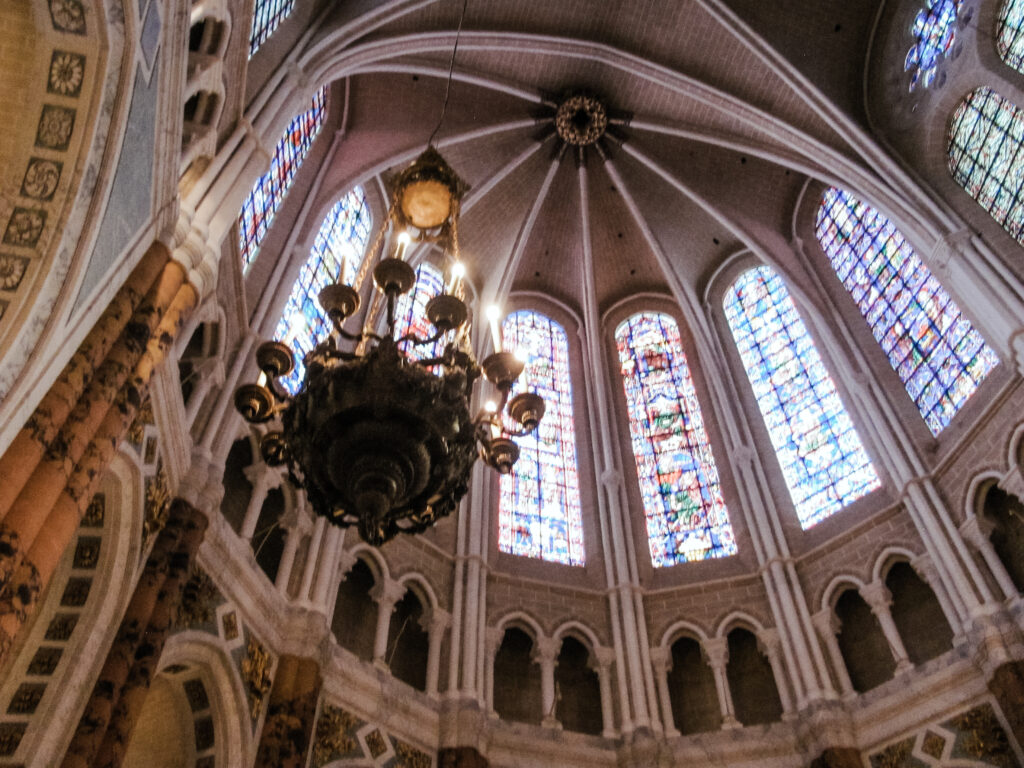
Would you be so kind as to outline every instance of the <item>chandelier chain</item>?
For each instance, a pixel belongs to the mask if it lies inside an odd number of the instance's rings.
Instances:
[[[468,0],[463,0],[463,5],[458,24],[455,42],[450,60],[449,69],[441,114],[438,122],[428,140],[428,146],[432,146],[435,137],[443,123],[449,101],[450,90],[453,74],[455,61],[466,11],[468,4]]]

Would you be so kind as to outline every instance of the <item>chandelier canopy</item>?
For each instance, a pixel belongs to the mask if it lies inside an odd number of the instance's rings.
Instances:
[[[389,212],[361,266],[354,285],[328,284],[317,298],[333,329],[304,358],[306,373],[297,395],[290,395],[277,380],[294,369],[292,350],[282,342],[264,342],[255,353],[261,374],[258,383],[240,386],[235,392],[235,405],[249,423],[271,425],[261,438],[260,451],[267,464],[287,466],[291,482],[305,490],[314,512],[341,527],[357,526],[363,540],[377,547],[400,533],[418,533],[452,512],[467,491],[470,472],[478,457],[502,474],[510,472],[520,453],[514,439],[535,431],[546,409],[539,395],[523,392],[511,397],[512,386],[524,370],[524,362],[512,351],[502,350],[497,308],[489,309],[494,352],[478,363],[470,347],[470,314],[462,283],[465,272],[458,245],[458,216],[466,185],[431,145],[392,181]],[[444,250],[448,275],[444,291],[427,302],[426,315],[435,332],[426,339],[409,332],[398,337],[395,306],[399,296],[413,290],[416,274],[406,259],[412,242],[437,244]],[[361,290],[371,266],[375,291],[361,331],[351,332],[345,325],[360,310]],[[481,374],[499,393],[473,416],[471,400]],[[409,348],[436,349],[443,344],[441,354],[421,360],[408,353]],[[386,326],[381,334],[373,332],[379,322]]]

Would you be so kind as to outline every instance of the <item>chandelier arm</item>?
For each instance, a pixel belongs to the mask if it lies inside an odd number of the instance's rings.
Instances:
[[[396,340],[396,344],[400,344],[406,342],[411,342],[416,346],[422,346],[432,344],[441,339],[447,331],[439,331],[435,334],[425,339],[421,339],[412,332],[408,333]]]

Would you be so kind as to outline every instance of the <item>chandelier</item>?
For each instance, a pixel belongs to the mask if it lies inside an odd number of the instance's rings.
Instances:
[[[376,547],[400,533],[418,533],[452,512],[467,491],[471,469],[478,458],[503,475],[510,472],[520,453],[515,440],[536,430],[546,407],[540,395],[524,392],[511,396],[512,387],[525,367],[521,357],[503,348],[496,308],[488,308],[494,351],[478,363],[470,346],[470,312],[466,304],[458,238],[459,205],[466,186],[435,149],[429,147],[392,181],[389,212],[352,286],[335,282],[322,289],[317,298],[332,328],[304,358],[305,376],[296,395],[290,395],[277,380],[294,370],[292,350],[282,342],[268,341],[256,348],[259,383],[242,385],[235,391],[235,405],[248,423],[274,423],[260,440],[260,455],[269,466],[287,465],[290,480],[305,491],[314,512],[341,527],[356,526],[362,539]],[[444,292],[430,299],[424,311],[435,332],[425,339],[408,332],[398,337],[395,308],[399,297],[413,289],[417,275],[406,259],[410,242],[435,243],[444,250],[448,274]],[[361,332],[345,328],[360,308],[362,287],[373,263],[374,298]],[[471,416],[471,398],[481,373],[499,395]],[[420,360],[411,349],[437,350],[442,353]],[[383,333],[374,333],[375,321],[383,325]]]

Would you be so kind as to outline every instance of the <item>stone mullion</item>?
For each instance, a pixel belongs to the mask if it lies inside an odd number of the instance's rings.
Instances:
[[[175,499],[170,514],[181,521],[182,533],[175,551],[170,557],[166,578],[158,593],[156,603],[143,634],[143,642],[136,650],[134,663],[126,679],[95,763],[106,768],[118,768],[122,763],[134,727],[141,712],[165,644],[173,626],[174,618],[181,601],[183,588],[208,525],[207,516],[181,499]]]
[[[22,561],[12,569],[12,575],[0,598],[0,666],[5,661],[11,643],[37,602],[39,594],[47,584],[64,551],[72,539],[83,514],[146,395],[154,370],[162,361],[173,342],[183,322],[197,301],[197,294],[189,284],[181,287],[128,381],[107,413],[53,508],[40,510],[36,513],[45,520],[37,529],[46,531],[46,536],[36,536],[30,547],[27,542],[22,542],[22,551],[15,555]],[[173,271],[181,271],[176,264]]]
[[[5,480],[0,486],[0,518],[4,515],[67,420],[92,378],[93,373],[108,356],[149,289],[169,260],[170,252],[160,243],[154,243],[145,254],[89,333],[72,356],[60,375],[44,396],[25,425],[0,459],[0,476]]]
[[[322,680],[317,662],[311,659],[289,656],[281,656],[270,696],[266,719],[261,733],[255,765],[279,768],[304,768],[311,743],[317,703],[322,685]]]
[[[65,756],[61,768],[88,768],[100,747],[121,692],[131,670],[137,649],[148,626],[168,574],[171,559],[184,532],[182,521],[173,514],[157,537],[124,615],[121,624]]]

